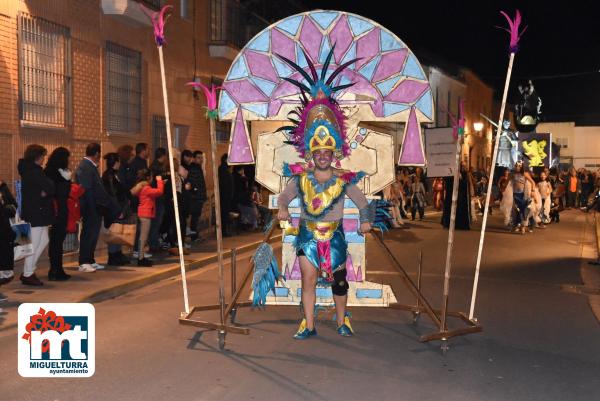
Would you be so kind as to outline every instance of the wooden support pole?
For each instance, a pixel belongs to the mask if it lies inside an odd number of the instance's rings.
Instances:
[[[442,323],[436,314],[427,300],[422,294],[415,284],[410,278],[408,274],[400,264],[396,258],[385,243],[381,237],[372,231],[371,234],[376,241],[384,250],[386,254],[392,262],[393,266],[400,272],[402,277],[407,284],[408,288],[415,297],[420,300],[426,313],[439,328]]]
[[[457,204],[459,184],[460,174],[460,159],[462,140],[462,136],[459,135],[456,142],[455,168],[453,177],[452,200],[450,218],[447,250],[445,267],[442,305],[441,322],[440,331],[446,331],[446,325],[450,283],[452,256],[454,241],[454,237],[456,217]]]
[[[507,95],[511,77],[515,53],[511,52],[509,62],[502,100],[500,114],[497,129],[494,148],[492,156],[492,162],[484,208],[484,212],[481,230],[475,272],[469,316],[469,319],[473,319],[478,286],[478,285],[482,254],[488,215],[490,200],[494,178],[495,167],[499,145],[499,138],[501,133],[507,99]]]
[[[181,272],[185,313],[189,313],[189,304],[183,247],[183,240],[181,232],[181,225],[179,217],[179,208],[177,194],[177,176],[174,168],[173,145],[171,133],[170,118],[167,94],[166,81],[162,46],[158,46],[160,66],[165,117],[166,130],[167,134],[167,146],[171,179],[171,184],[172,196],[174,204],[179,257],[179,261]],[[138,251],[143,253],[143,248]]]

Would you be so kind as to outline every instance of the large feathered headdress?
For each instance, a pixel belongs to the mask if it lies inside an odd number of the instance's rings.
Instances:
[[[314,151],[321,149],[333,150],[335,157],[339,160],[351,154],[346,139],[345,124],[345,117],[339,105],[334,96],[336,92],[354,85],[354,83],[333,86],[335,78],[347,67],[359,59],[353,59],[339,66],[329,75],[329,68],[335,47],[335,44],[330,51],[322,67],[320,74],[318,74],[315,65],[305,51],[302,49],[309,68],[310,74],[294,62],[278,54],[276,56],[300,73],[306,83],[287,77],[281,77],[300,89],[301,105],[291,112],[288,118],[294,125],[281,127],[278,131],[284,131],[288,133],[289,143],[294,146],[302,158],[310,160]]]

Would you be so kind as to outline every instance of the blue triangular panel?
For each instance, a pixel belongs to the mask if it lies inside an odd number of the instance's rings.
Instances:
[[[276,27],[294,36],[295,36],[298,31],[300,25],[302,21],[302,15],[297,15],[299,16],[294,16],[287,18],[278,24]]]
[[[387,31],[385,29],[381,29],[380,34],[382,52],[383,51],[397,50],[405,47],[405,45]]]
[[[419,79],[426,79],[426,78],[422,70],[420,65],[415,56],[411,53],[407,60],[403,71],[403,75]]]
[[[319,63],[324,63],[331,49],[331,48],[328,37],[326,36],[323,41],[319,57]]]
[[[369,22],[362,18],[354,16],[349,15],[348,20],[350,27],[355,37],[373,28],[375,26]]]
[[[308,65],[308,63],[304,54],[301,50],[299,44],[296,44],[296,64],[303,68],[307,67]]]
[[[231,98],[226,90],[222,90],[220,93],[219,110],[219,119],[223,119],[225,115],[226,115],[236,108],[237,106],[233,100]]]
[[[401,78],[401,76],[397,76],[388,79],[381,82],[376,85],[384,97],[388,95],[392,90],[396,84]]]
[[[270,97],[272,93],[276,86],[275,84],[271,82],[257,77],[253,77],[252,80],[261,90],[264,94]]]
[[[293,70],[286,64],[275,57],[272,58],[272,59],[277,72],[280,77],[286,77],[290,76],[293,72]]]
[[[240,56],[235,62],[232,67],[227,78],[227,80],[232,80],[241,78],[248,77],[248,71],[245,60],[243,56]]]
[[[410,106],[405,104],[401,104],[395,103],[384,102],[384,116],[387,117],[397,113],[401,112],[410,108]]]
[[[324,11],[320,12],[316,12],[310,13],[310,15],[317,23],[323,30],[327,29],[336,18],[339,14],[338,12]]]
[[[342,75],[340,80],[338,81],[340,82],[335,85],[338,86],[339,86],[351,83],[352,82],[347,76],[343,75]]]
[[[244,103],[242,106],[243,108],[252,112],[264,118],[265,117],[267,116],[268,108],[268,103]]]
[[[371,81],[371,80],[381,56],[378,55],[378,56],[363,66],[359,71],[360,74],[364,76],[367,80]]]
[[[265,30],[258,36],[245,46],[249,49],[266,52],[268,52],[270,47],[270,30]]]
[[[355,58],[356,58],[356,42],[354,42],[349,49],[346,54],[341,61],[340,64],[342,64]],[[347,67],[350,69],[354,69],[355,63],[354,63]]]
[[[430,119],[431,119],[433,115],[433,111],[431,90],[429,89],[421,97],[416,103],[416,105],[417,109]]]

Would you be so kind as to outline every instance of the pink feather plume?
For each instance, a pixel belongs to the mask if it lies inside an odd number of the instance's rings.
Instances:
[[[149,9],[140,3],[140,7],[143,12],[149,17],[152,23],[154,30],[154,35],[157,46],[163,46],[166,42],[164,35],[164,28],[166,20],[170,15],[165,16],[167,11],[173,8],[171,5],[166,5],[158,12],[153,11]]]
[[[527,28],[526,26],[519,32],[520,27],[522,20],[521,14],[519,10],[516,10],[515,17],[513,21],[505,11],[499,11],[506,19],[509,25],[509,28],[498,27],[510,33],[510,42],[509,49],[511,53],[516,53],[519,48],[519,41],[521,37]]]
[[[213,111],[217,109],[217,91],[223,88],[220,86],[216,86],[212,83],[210,90],[207,86],[200,82],[188,82],[186,85],[192,86],[196,88],[201,88],[206,98],[207,103],[207,107],[209,111]]]

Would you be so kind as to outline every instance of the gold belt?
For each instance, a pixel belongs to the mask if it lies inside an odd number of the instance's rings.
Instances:
[[[313,234],[315,239],[321,241],[325,241],[329,240],[333,237],[334,233],[339,227],[339,221],[321,222],[306,221],[305,223],[308,230],[310,230]]]

